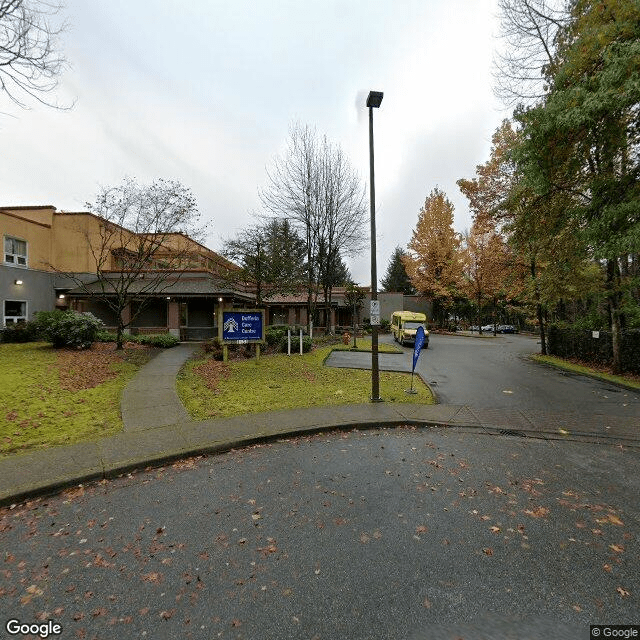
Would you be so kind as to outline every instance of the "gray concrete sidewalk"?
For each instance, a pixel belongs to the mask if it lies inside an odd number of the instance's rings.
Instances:
[[[188,455],[226,450],[270,438],[285,437],[335,428],[373,428],[387,426],[444,426],[475,429],[491,435],[517,435],[555,440],[581,440],[640,448],[636,419],[593,415],[585,416],[530,411],[481,409],[464,406],[377,403],[277,411],[195,422],[189,418],[176,393],[175,376],[181,365],[195,351],[196,345],[183,345],[162,353],[142,368],[126,389],[122,397],[123,431],[113,437],[0,458],[0,505],[81,482],[110,476]]]
[[[139,371],[123,391],[121,402],[121,411],[125,432],[189,422],[190,418],[178,397],[176,389],[176,376],[182,366],[200,345],[196,343],[183,343],[173,348],[164,350]]]

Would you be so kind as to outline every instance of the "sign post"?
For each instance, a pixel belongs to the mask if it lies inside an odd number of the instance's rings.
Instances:
[[[376,299],[370,301],[370,326],[380,326],[380,301]]]
[[[417,391],[413,389],[413,381],[414,371],[420,354],[425,340],[425,334],[424,329],[421,325],[416,331],[413,359],[411,382],[411,387],[409,390],[405,390],[406,393],[411,394],[417,394]]]

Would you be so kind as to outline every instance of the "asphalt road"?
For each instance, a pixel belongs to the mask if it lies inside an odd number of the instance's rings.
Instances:
[[[68,491],[62,495],[0,511],[0,608],[3,620],[62,625],[62,638],[235,639],[396,640],[589,638],[589,623],[639,624],[640,453],[610,446],[490,436],[456,429],[403,429],[316,435],[180,462],[174,465]]]
[[[526,358],[529,354],[540,351],[537,338],[518,335],[478,338],[431,334],[429,348],[422,351],[416,368],[432,386],[441,403],[486,408],[534,410],[562,413],[591,414],[640,417],[640,393],[629,391],[585,377],[564,372],[537,364]],[[391,336],[384,336],[383,340],[393,343]],[[410,347],[404,347],[408,355],[413,351]]]

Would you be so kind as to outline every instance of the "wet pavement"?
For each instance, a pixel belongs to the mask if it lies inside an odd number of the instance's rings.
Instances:
[[[57,497],[44,498],[0,511],[0,544],[4,553],[0,575],[0,604],[5,615],[29,622],[51,620],[63,625],[63,638],[292,638],[319,639],[458,638],[588,638],[589,623],[640,623],[639,537],[640,533],[640,453],[619,446],[490,435],[461,428],[405,428],[296,437],[218,455],[185,460],[161,468],[71,489]]]

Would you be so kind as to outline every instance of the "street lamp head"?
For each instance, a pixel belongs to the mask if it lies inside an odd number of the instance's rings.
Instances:
[[[383,92],[375,91],[370,91],[367,99],[366,106],[369,107],[379,108],[381,104],[383,97]]]

